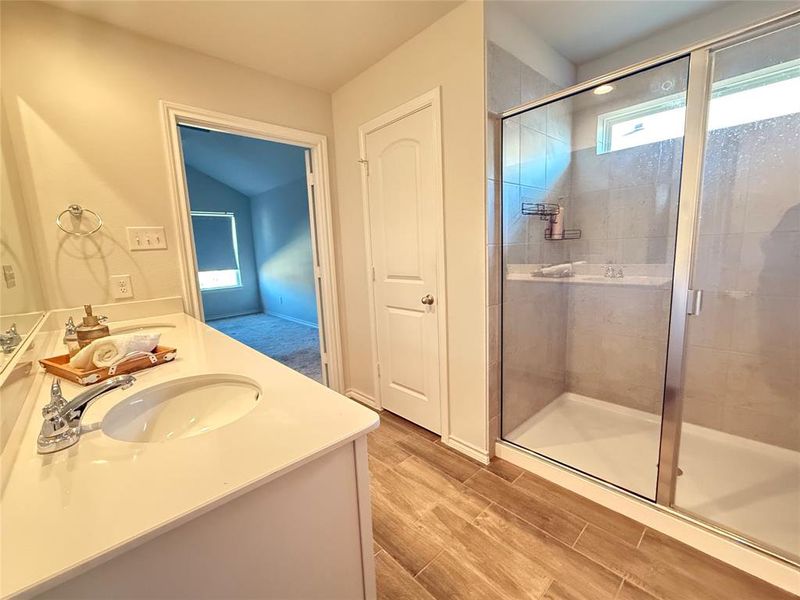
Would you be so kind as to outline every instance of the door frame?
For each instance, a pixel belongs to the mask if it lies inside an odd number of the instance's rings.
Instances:
[[[441,90],[438,86],[366,122],[359,127],[359,162],[361,166],[361,184],[366,256],[366,274],[368,283],[371,347],[373,362],[374,397],[370,403],[376,409],[383,410],[378,362],[377,314],[375,299],[374,270],[371,233],[371,217],[368,182],[368,166],[366,152],[366,139],[368,134],[427,108],[432,107],[434,134],[434,193],[432,199],[437,204],[435,230],[437,234],[436,246],[437,250],[436,262],[437,284],[433,292],[437,299],[437,326],[439,341],[439,393],[441,417],[441,436],[444,443],[449,442],[449,398],[446,273],[444,221],[443,166],[441,123]]]
[[[318,315],[320,335],[320,350],[324,377],[327,370],[327,386],[342,394],[344,389],[341,335],[335,265],[335,253],[328,159],[327,139],[325,135],[163,100],[160,105],[174,216],[179,239],[178,252],[181,271],[184,312],[198,319],[204,320],[202,301],[197,278],[197,262],[192,233],[189,197],[178,125],[198,126],[210,130],[301,147],[309,151],[312,176],[308,197],[313,242],[312,255],[318,258],[315,265],[317,306],[322,308]]]

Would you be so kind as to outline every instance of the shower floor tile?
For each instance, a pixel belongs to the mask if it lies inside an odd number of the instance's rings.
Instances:
[[[795,556],[800,556],[800,453],[739,437],[691,424],[683,424],[679,465],[683,473],[677,481],[676,506],[683,510],[760,541]],[[655,494],[661,417],[572,393],[564,393],[544,409],[529,419],[505,437],[509,441],[651,499]]]

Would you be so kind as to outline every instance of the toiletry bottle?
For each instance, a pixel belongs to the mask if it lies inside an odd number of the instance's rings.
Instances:
[[[63,341],[67,349],[70,358],[74,356],[80,349],[75,325],[72,317],[70,316],[65,326],[65,331]]]
[[[76,332],[79,345],[81,349],[96,339],[110,335],[108,326],[103,323],[108,319],[102,315],[100,317],[93,315],[91,305],[84,305],[86,314],[83,318],[83,323],[76,328]]]

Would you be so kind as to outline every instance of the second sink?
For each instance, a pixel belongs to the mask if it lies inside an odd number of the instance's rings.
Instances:
[[[186,377],[156,385],[132,394],[109,410],[102,422],[102,430],[108,436],[118,440],[132,442],[161,442],[198,435],[234,422],[252,410],[260,398],[261,390],[255,381],[242,376],[226,374],[212,374]]]

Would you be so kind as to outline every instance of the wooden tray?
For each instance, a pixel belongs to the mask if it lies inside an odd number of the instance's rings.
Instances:
[[[40,364],[47,372],[67,380],[83,385],[90,385],[117,375],[126,374],[138,371],[174,360],[178,349],[158,345],[151,354],[133,358],[113,366],[104,368],[82,369],[74,368],[69,365],[69,354],[39,360]]]

